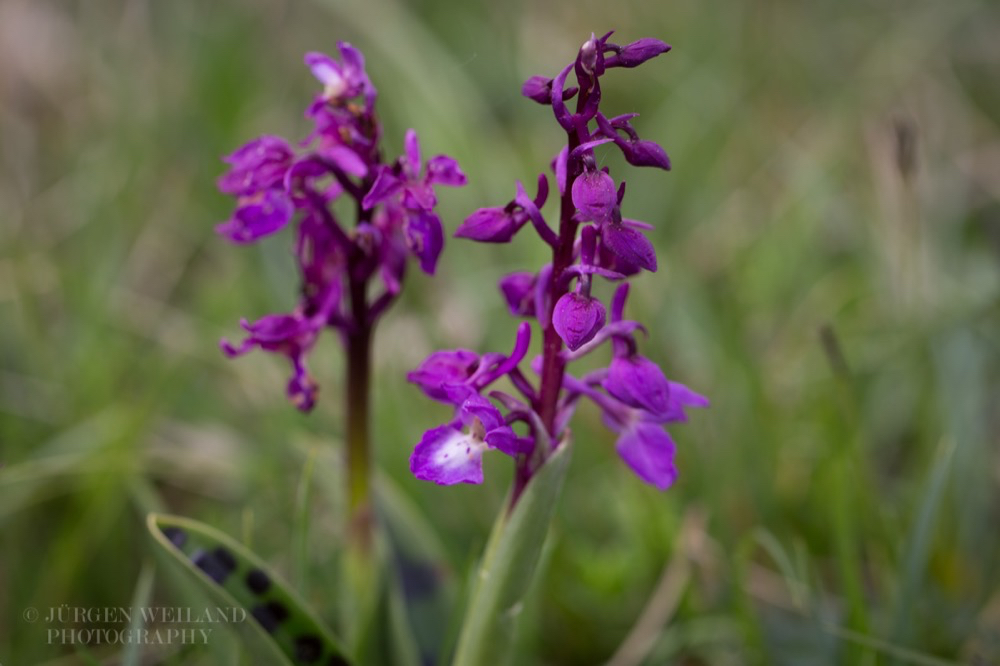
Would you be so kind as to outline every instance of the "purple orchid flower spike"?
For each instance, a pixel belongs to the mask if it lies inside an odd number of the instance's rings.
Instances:
[[[550,225],[543,210],[549,183],[540,176],[538,196],[531,200],[518,182],[516,198],[504,206],[479,208],[461,224],[454,236],[489,243],[507,243],[529,223],[552,252],[552,259],[538,270],[517,271],[502,278],[498,286],[512,316],[529,318],[519,326],[515,352],[508,357],[461,350],[433,353],[410,377],[430,398],[457,406],[463,417],[427,432],[417,446],[410,464],[417,477],[441,484],[482,482],[482,453],[494,447],[514,457],[515,477],[512,503],[567,434],[572,412],[583,397],[600,406],[606,424],[617,436],[616,451],[640,479],[663,490],[676,481],[675,444],[663,425],[686,420],[685,408],[707,406],[707,399],[670,380],[652,360],[638,353],[634,332],[646,330],[640,323],[623,319],[628,286],[624,280],[642,271],[654,272],[659,268],[655,248],[645,233],[651,226],[622,216],[625,190],[624,181],[618,187],[608,168],[600,168],[595,151],[612,142],[630,165],[670,169],[669,157],[657,143],[641,138],[632,123],[636,113],[610,118],[601,113],[602,77],[610,70],[636,68],[671,48],[659,40],[646,38],[621,46],[610,42],[611,33],[585,40],[574,60],[552,77],[534,76],[525,81],[521,91],[525,97],[550,108],[567,142],[550,162],[559,196],[558,224]],[[609,365],[576,380],[566,366],[608,345],[613,349]],[[530,364],[539,381],[533,382],[519,367],[530,326],[540,328],[542,354]],[[611,323],[603,303],[591,293],[595,280],[621,283],[611,301]],[[480,397],[487,384],[505,375],[520,396],[491,391],[499,406]],[[504,445],[489,436],[499,424],[525,426],[527,434],[504,432]],[[469,405],[472,400],[485,415],[469,423]]]
[[[305,63],[322,87],[305,114],[316,123],[312,133],[296,148],[283,138],[267,135],[255,139],[224,158],[230,169],[217,181],[221,192],[236,197],[237,204],[231,218],[217,226],[217,232],[238,244],[250,243],[275,234],[287,226],[295,226],[295,254],[302,281],[300,301],[293,315],[270,315],[244,327],[250,336],[238,348],[224,342],[223,349],[232,357],[256,348],[288,357],[294,367],[287,393],[301,410],[308,411],[315,405],[316,384],[305,370],[305,359],[323,328],[335,329],[353,358],[368,357],[372,326],[400,292],[408,254],[414,256],[424,272],[433,273],[444,243],[442,223],[436,212],[435,185],[463,186],[467,180],[455,160],[440,154],[423,165],[417,133],[410,129],[405,136],[405,154],[389,164],[383,161],[379,144],[383,130],[374,110],[377,92],[367,74],[363,54],[349,43],[338,42],[339,59],[317,52],[306,53]],[[352,198],[359,217],[352,229],[345,228],[333,206],[343,197]],[[347,410],[349,418],[365,418],[353,408]]]

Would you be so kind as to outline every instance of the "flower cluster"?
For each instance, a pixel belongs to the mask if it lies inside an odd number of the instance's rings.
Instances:
[[[519,272],[503,277],[498,285],[512,315],[535,320],[542,333],[542,355],[529,364],[539,382],[533,383],[519,367],[529,347],[532,326],[527,320],[520,325],[512,354],[478,354],[464,349],[434,352],[408,378],[430,398],[454,406],[455,419],[424,434],[411,457],[411,469],[418,478],[442,484],[482,482],[482,453],[494,449],[513,457],[516,465],[514,498],[566,435],[567,424],[580,398],[589,398],[601,409],[605,424],[618,435],[616,451],[641,479],[664,490],[676,479],[673,442],[663,425],[686,420],[685,407],[706,407],[709,401],[680,384],[668,380],[656,364],[638,353],[635,332],[644,329],[639,323],[622,318],[629,289],[625,279],[642,271],[656,272],[658,262],[653,246],[643,232],[652,226],[621,216],[625,182],[616,185],[607,168],[599,168],[593,149],[613,142],[630,165],[668,170],[671,162],[660,145],[640,138],[632,124],[637,113],[608,118],[600,112],[601,78],[611,68],[633,68],[671,48],[657,39],[642,39],[622,47],[609,41],[610,34],[585,41],[576,58],[554,78],[532,77],[523,86],[522,95],[551,108],[568,141],[551,163],[560,200],[558,229],[551,227],[541,211],[549,195],[548,178],[540,174],[533,199],[518,182],[514,199],[504,206],[480,209],[467,218],[454,235],[483,242],[508,243],[528,222],[552,251],[552,261],[535,272]],[[567,371],[568,364],[604,345],[609,342],[613,354],[608,366],[576,378]],[[619,283],[608,309],[591,291],[595,277]],[[495,391],[482,395],[489,385],[505,375],[521,396]],[[511,425],[522,422],[526,435],[518,435]],[[574,73],[577,86],[566,87],[570,73]],[[567,105],[575,98],[574,111]]]
[[[305,63],[324,87],[305,112],[314,129],[297,149],[279,136],[261,136],[224,158],[230,168],[218,181],[219,190],[237,198],[236,210],[216,231],[235,243],[246,244],[276,233],[298,218],[294,250],[301,275],[301,297],[292,313],[268,315],[254,322],[241,321],[247,335],[239,346],[223,340],[220,347],[231,358],[256,348],[285,355],[294,369],[287,386],[288,397],[304,412],[313,408],[318,387],[306,369],[305,359],[323,327],[333,327],[346,337],[365,333],[399,293],[408,254],[414,255],[425,273],[432,274],[443,245],[442,223],[434,211],[436,204],[434,185],[462,186],[467,181],[454,158],[436,155],[423,165],[417,133],[410,129],[405,136],[405,153],[392,163],[383,163],[380,147],[382,127],[375,113],[376,90],[366,74],[363,55],[348,43],[339,42],[340,61],[318,52],[305,55]],[[358,213],[355,226],[345,229],[330,205],[343,195],[354,199]],[[382,285],[381,292],[369,301],[367,285],[377,275]]]

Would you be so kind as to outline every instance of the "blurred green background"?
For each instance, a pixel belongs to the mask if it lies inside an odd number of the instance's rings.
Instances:
[[[302,112],[316,88],[301,55],[349,40],[366,54],[391,152],[399,152],[406,127],[418,130],[426,155],[444,152],[458,158],[471,184],[439,193],[448,230],[479,206],[501,205],[545,168],[562,140],[549,111],[519,96],[520,83],[531,74],[555,75],[589,34],[615,28],[620,44],[649,35],[672,43],[674,51],[641,67],[606,76],[605,113],[641,112],[636,129],[668,150],[675,168],[669,173],[625,169],[619,154],[603,153],[613,175],[629,182],[624,215],[652,223],[662,269],[635,279],[628,313],[652,332],[639,349],[714,403],[674,431],[681,481],[665,494],[643,485],[621,464],[595,409],[583,407],[575,420],[576,449],[540,583],[524,617],[518,664],[599,664],[609,659],[655,597],[641,640],[646,664],[1000,664],[1000,76],[1000,7],[981,0],[574,2],[263,2],[2,0],[0,19],[0,665],[116,663],[117,648],[48,645],[45,623],[25,621],[25,608],[129,606],[143,562],[155,561],[142,519],[153,508],[198,518],[237,536],[299,583],[328,580],[339,527],[340,350],[332,336],[319,343],[312,365],[323,388],[316,412],[304,417],[284,400],[285,362],[263,353],[227,362],[216,347],[220,336],[239,337],[238,320],[291,309],[297,286],[287,233],[252,247],[233,247],[212,232],[232,206],[215,188],[222,155],[263,132],[299,139],[309,131]],[[404,374],[436,347],[507,351],[515,327],[493,286],[502,272],[540,265],[543,250],[528,232],[507,247],[449,241],[434,280],[411,271],[403,297],[377,332],[374,427],[381,467],[439,528],[457,582],[466,580],[509,484],[510,464],[490,457],[484,487],[439,488],[410,478],[407,456],[422,432],[449,417],[404,381]],[[208,652],[150,654],[144,663],[255,663],[241,636],[219,631]],[[157,566],[154,600],[182,604],[183,580]],[[305,523],[297,491],[307,459],[317,466]],[[334,593],[318,584],[305,593],[329,616]],[[682,586],[672,606],[670,580]]]

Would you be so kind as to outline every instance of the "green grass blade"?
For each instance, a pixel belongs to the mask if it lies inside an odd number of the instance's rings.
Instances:
[[[147,561],[142,566],[132,599],[131,608],[144,608],[149,607],[152,596],[155,569],[151,561]],[[122,666],[142,666],[141,642],[130,642],[125,646],[122,657]],[[129,635],[134,636],[138,635],[145,624],[143,613],[133,613],[129,629]]]
[[[220,596],[233,606],[246,610],[247,623],[255,628],[275,650],[282,663],[292,666],[303,664],[350,665],[341,643],[313,614],[290,586],[270,571],[263,561],[239,543],[214,528],[190,519],[159,514],[149,514],[146,525],[157,542],[170,555],[201,581],[215,594]]]
[[[482,561],[459,639],[453,666],[499,665],[509,662],[514,633],[524,597],[530,586],[542,552],[555,507],[566,473],[570,456],[570,443],[567,439],[529,483],[512,512],[501,514],[494,526]]]
[[[892,625],[892,643],[902,646],[909,644],[913,638],[912,613],[925,576],[931,550],[933,533],[937,523],[937,516],[944,498],[944,492],[952,467],[955,449],[955,440],[946,439],[941,442],[935,456],[915,522],[904,549],[905,556]],[[898,657],[894,664],[904,663]]]

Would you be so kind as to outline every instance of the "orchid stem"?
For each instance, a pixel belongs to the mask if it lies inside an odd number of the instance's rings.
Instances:
[[[372,329],[367,317],[364,282],[351,280],[351,295],[355,327],[347,331],[347,388],[346,392],[347,448],[348,534],[350,541],[366,552],[371,542],[373,522],[370,497],[371,451],[369,409]]]

